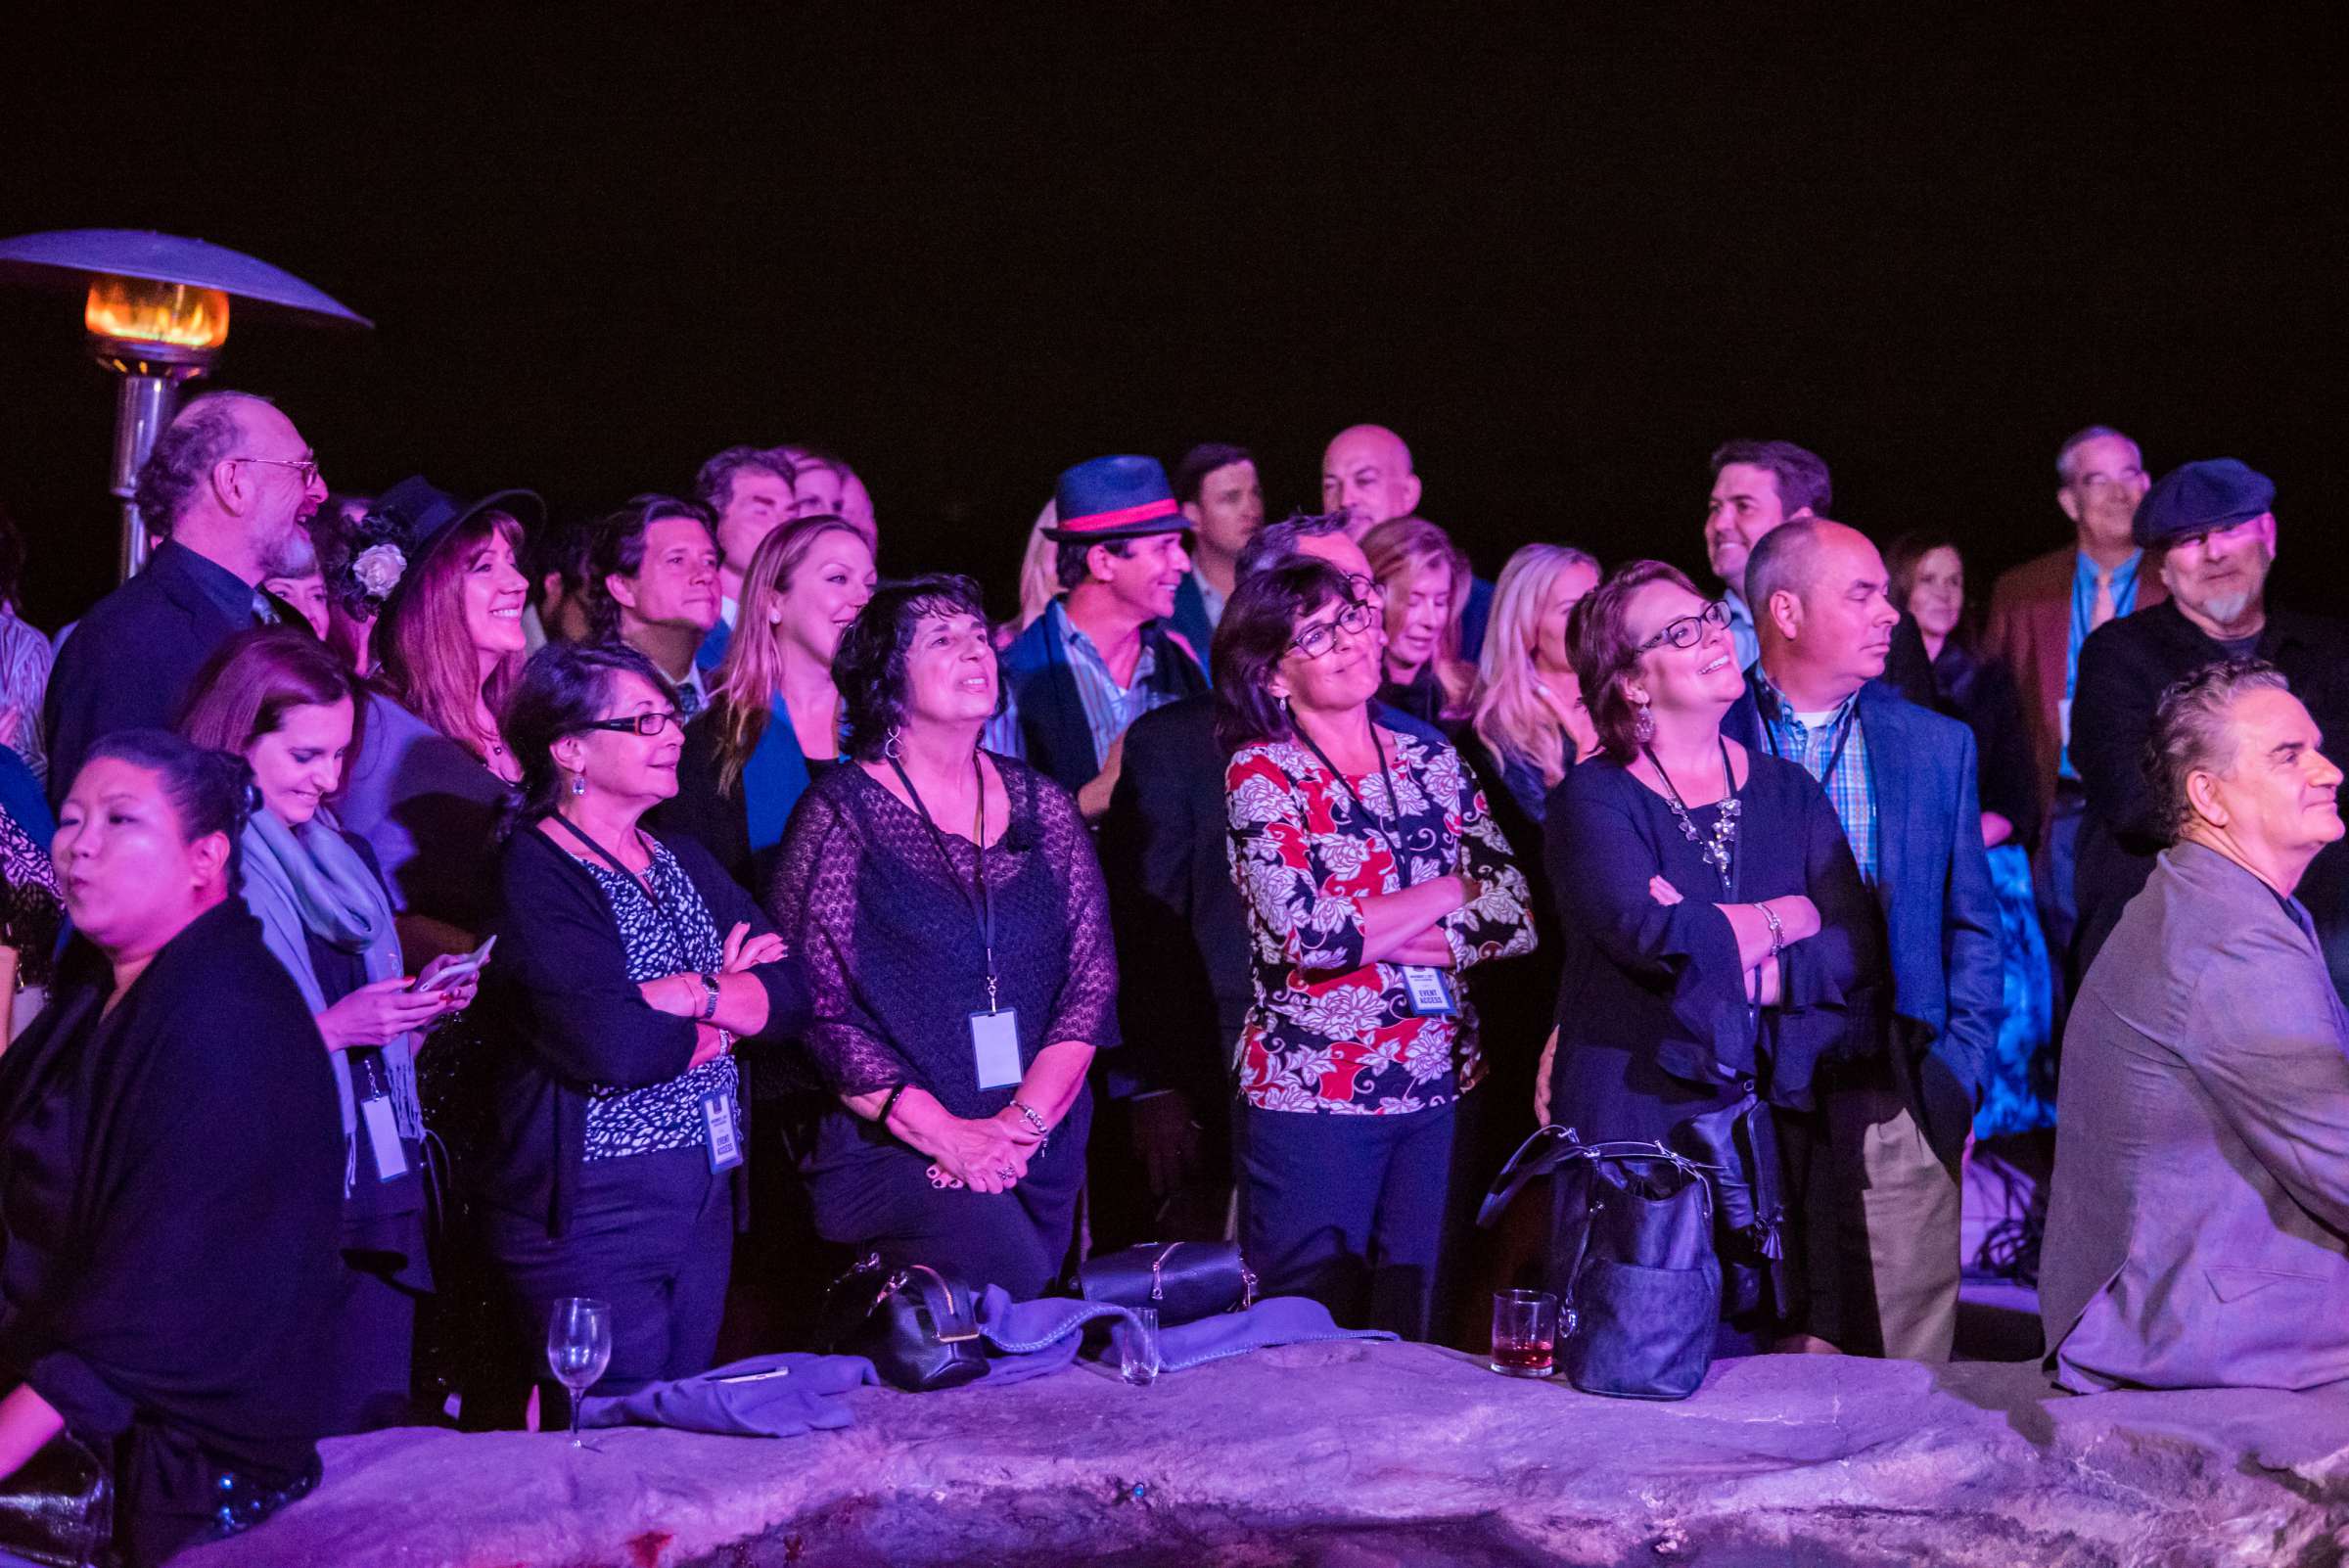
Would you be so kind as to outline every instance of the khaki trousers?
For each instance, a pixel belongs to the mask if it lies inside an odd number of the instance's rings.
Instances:
[[[1949,1360],[1954,1346],[1960,1268],[1960,1183],[1958,1171],[1937,1158],[1882,1064],[1862,1064],[1819,1084],[1818,1103],[1823,1145],[1815,1150],[1810,1190],[1811,1277],[1814,1294],[1812,1331],[1849,1353],[1932,1361]]]

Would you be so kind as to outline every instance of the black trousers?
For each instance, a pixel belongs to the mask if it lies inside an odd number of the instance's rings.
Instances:
[[[711,1172],[705,1150],[698,1146],[582,1164],[570,1229],[561,1237],[548,1236],[543,1220],[488,1210],[484,1219],[489,1247],[502,1274],[528,1356],[539,1358],[528,1370],[542,1386],[542,1411],[548,1391],[565,1400],[542,1359],[552,1304],[563,1297],[590,1297],[612,1307],[613,1356],[606,1372],[589,1392],[608,1395],[703,1372],[713,1365],[730,1269],[734,1213],[731,1176]]]

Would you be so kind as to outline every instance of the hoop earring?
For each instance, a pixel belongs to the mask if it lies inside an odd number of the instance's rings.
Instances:
[[[1635,732],[1637,739],[1642,745],[1652,740],[1654,728],[1650,705],[1645,703],[1635,705]]]
[[[887,732],[883,748],[885,759],[898,760],[900,755],[899,737],[901,732],[898,726],[892,725]]]

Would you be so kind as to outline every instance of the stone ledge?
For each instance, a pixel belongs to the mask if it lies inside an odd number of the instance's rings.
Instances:
[[[329,1443],[321,1491],[250,1535],[185,1555],[189,1568],[421,1568],[425,1565],[824,1568],[977,1563],[1365,1568],[1378,1564],[1753,1565],[1962,1564],[1964,1568],[2337,1564],[2349,1533],[2349,1398],[2252,1391],[2059,1397],[2030,1363],[1942,1366],[1823,1357],[1758,1358],[1718,1363],[1699,1395],[1677,1406],[1611,1401],[1492,1375],[1472,1359],[1424,1345],[1344,1343],[1277,1348],[1131,1390],[1090,1367],[1015,1386],[914,1397],[878,1389],[854,1394],[857,1427],[776,1442],[632,1429],[598,1434],[599,1452],[573,1453],[561,1437],[404,1430]]]

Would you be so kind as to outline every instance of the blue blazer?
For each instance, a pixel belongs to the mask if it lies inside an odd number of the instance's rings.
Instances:
[[[1185,574],[1178,586],[1174,614],[1169,620],[1170,627],[1187,642],[1212,682],[1210,651],[1214,627],[1209,621],[1206,600],[1193,574]]]
[[[1954,1163],[1970,1130],[2004,1012],[2000,916],[1980,829],[1975,744],[1965,724],[1914,706],[1879,680],[1862,688],[1858,707],[1878,820],[1877,899],[1885,924],[1895,1082],[1937,1156]],[[1753,749],[1766,751],[1760,718],[1758,673],[1748,671],[1748,690],[1724,719],[1723,732]]]

